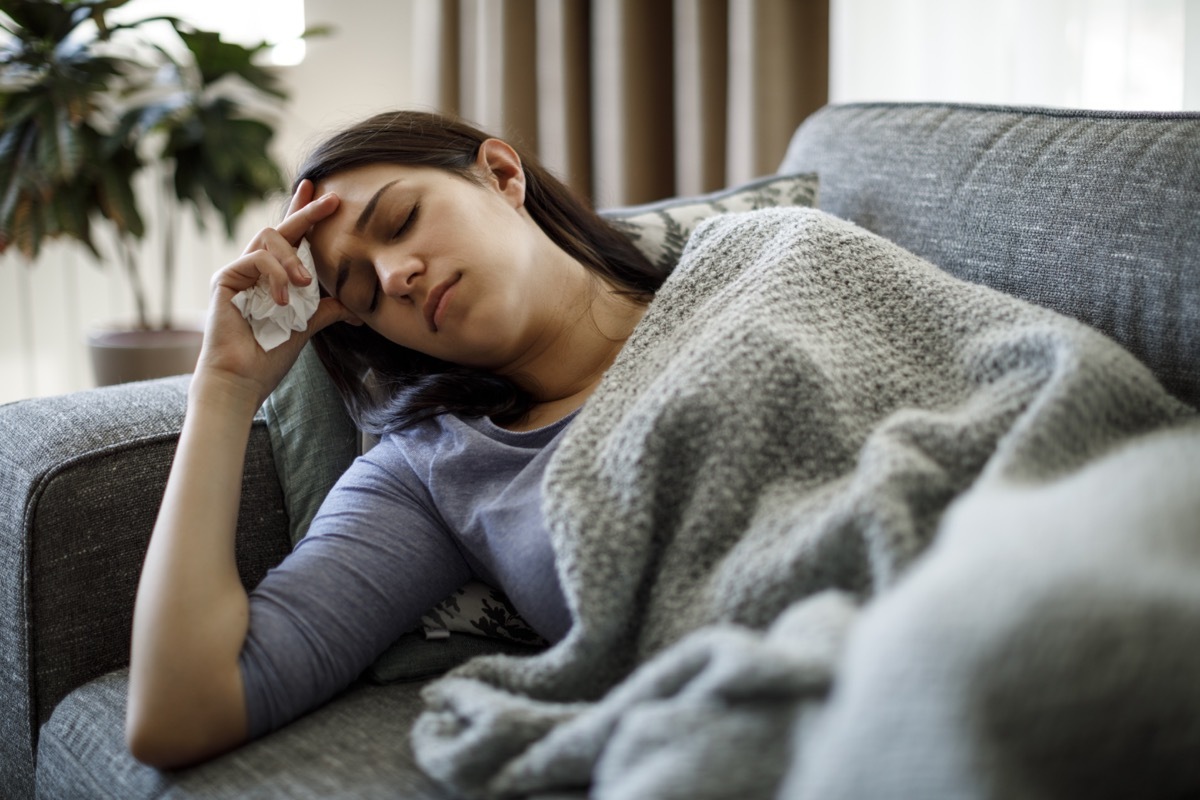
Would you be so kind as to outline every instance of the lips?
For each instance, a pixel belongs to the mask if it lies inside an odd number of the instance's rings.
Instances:
[[[423,305],[423,313],[430,331],[434,333],[438,332],[438,322],[440,315],[448,301],[447,293],[453,288],[462,277],[461,273],[457,273],[449,279],[434,287],[427,296]]]

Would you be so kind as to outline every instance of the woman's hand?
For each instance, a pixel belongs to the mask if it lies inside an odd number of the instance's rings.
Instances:
[[[287,304],[288,283],[306,287],[314,278],[305,268],[296,250],[312,226],[331,215],[338,206],[338,198],[330,193],[314,199],[314,185],[306,179],[298,187],[283,221],[276,227],[263,229],[250,241],[243,255],[214,275],[203,346],[193,386],[205,388],[219,386],[255,409],[264,401],[294,363],[304,345],[314,333],[335,322],[352,318],[343,305],[334,298],[322,298],[305,331],[293,333],[287,342],[267,353],[258,345],[248,323],[231,301],[238,292],[254,287],[265,275],[276,303]]]

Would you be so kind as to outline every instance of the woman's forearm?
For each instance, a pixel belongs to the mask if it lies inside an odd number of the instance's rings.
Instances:
[[[136,758],[161,767],[178,766],[212,756],[245,740],[246,733],[245,707],[238,658],[248,627],[248,601],[237,571],[234,544],[244,458],[257,399],[235,385],[198,373],[189,392],[189,405],[177,451],[143,569],[135,606],[127,728],[128,743]]]

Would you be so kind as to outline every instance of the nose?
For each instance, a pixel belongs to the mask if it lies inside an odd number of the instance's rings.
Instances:
[[[376,271],[383,291],[390,296],[398,298],[404,298],[411,294],[417,279],[424,272],[424,265],[420,259],[410,255],[393,254],[377,262]]]

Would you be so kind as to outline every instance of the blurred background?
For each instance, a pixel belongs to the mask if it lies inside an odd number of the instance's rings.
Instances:
[[[290,97],[267,112],[275,134],[270,148],[286,174],[321,135],[377,110],[405,106],[450,110],[531,148],[553,170],[602,207],[710,191],[774,171],[796,124],[826,102],[891,101],[951,101],[1119,110],[1200,110],[1200,0],[751,0],[205,0],[131,0],[118,11],[139,18],[158,13],[177,15],[232,41],[273,43],[261,55]],[[89,330],[129,322],[135,312],[120,267],[106,256],[116,245],[96,230],[98,258],[67,238],[46,244],[32,264],[12,247],[0,257],[0,402],[78,390],[95,385],[85,343]],[[201,230],[191,217],[183,218],[176,245],[181,257],[171,295],[177,326],[201,325],[212,272],[238,255],[245,240],[278,218],[284,197],[253,205],[239,217],[232,242],[216,219]],[[147,225],[139,256],[152,264],[164,247],[153,190],[138,196]],[[148,294],[165,291],[155,270],[147,269]],[[329,25],[329,34],[301,39],[306,26]]]

